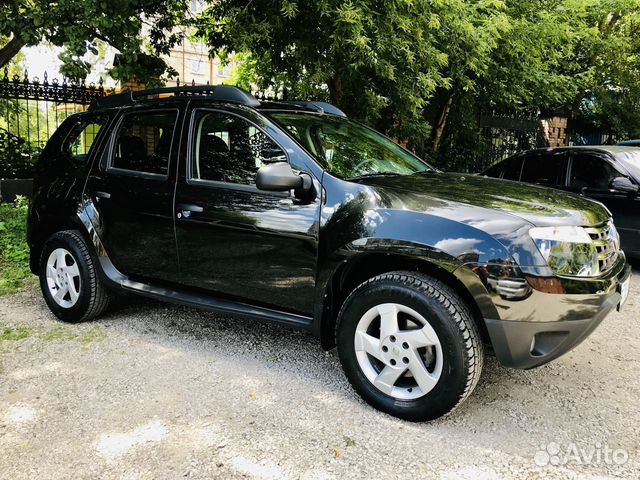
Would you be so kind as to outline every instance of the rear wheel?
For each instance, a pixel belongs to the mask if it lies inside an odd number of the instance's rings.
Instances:
[[[470,312],[460,297],[445,284],[437,280],[415,272],[392,272],[375,277],[362,284],[352,292],[343,304],[337,324],[337,341],[340,359],[346,375],[357,392],[371,405],[394,416],[413,421],[430,420],[447,414],[459,405],[474,389],[482,370],[483,354],[479,334]]]
[[[109,293],[99,280],[95,266],[86,244],[80,234],[75,231],[64,231],[54,234],[46,243],[41,254],[40,277],[40,285],[45,299],[51,311],[61,320],[69,322],[78,322],[88,320],[102,314],[109,304]]]

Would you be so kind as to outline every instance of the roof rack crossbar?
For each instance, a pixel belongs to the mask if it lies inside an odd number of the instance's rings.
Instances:
[[[174,94],[174,96],[185,96],[194,95],[205,96],[213,100],[238,104],[255,107],[261,103],[252,95],[237,87],[225,85],[211,86],[207,85],[205,86],[192,86],[160,88],[144,90],[135,92],[128,90],[116,95],[111,95],[95,99],[90,108],[91,109],[113,108],[125,106],[132,106],[139,100],[149,96],[158,95]]]

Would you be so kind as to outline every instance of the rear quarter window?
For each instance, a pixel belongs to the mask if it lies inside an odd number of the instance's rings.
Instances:
[[[499,178],[518,181],[520,177],[523,159],[521,158],[511,158],[513,159],[508,159],[488,169],[485,173],[485,175],[495,178]]]
[[[108,121],[108,117],[105,115],[98,116],[84,117],[80,118],[72,125],[62,146],[62,153],[74,163],[82,165],[86,163],[100,133]]]

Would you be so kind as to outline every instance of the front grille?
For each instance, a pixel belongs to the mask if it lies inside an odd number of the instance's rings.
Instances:
[[[606,273],[615,263],[618,256],[618,247],[615,240],[611,235],[611,227],[610,222],[596,227],[586,227],[585,229],[591,238],[598,254],[599,268],[600,273]]]

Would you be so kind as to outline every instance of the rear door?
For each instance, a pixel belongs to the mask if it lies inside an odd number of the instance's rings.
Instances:
[[[179,138],[177,125],[181,123],[183,113],[178,107],[146,108],[124,112],[120,117],[99,162],[95,163],[88,180],[85,192],[93,203],[98,213],[95,227],[110,259],[120,272],[132,279],[162,281],[175,281],[178,276],[178,266],[175,242],[173,214],[173,197],[175,185],[175,169]]]

